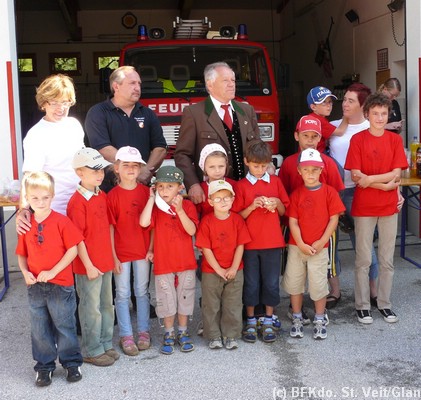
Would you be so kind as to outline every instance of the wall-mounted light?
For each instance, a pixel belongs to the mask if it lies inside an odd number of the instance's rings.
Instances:
[[[349,22],[353,23],[357,20],[359,24],[359,17],[355,10],[351,9],[345,15]]]
[[[392,13],[393,13],[401,9],[403,9],[402,8],[404,4],[404,0],[394,0],[389,4],[387,6]]]

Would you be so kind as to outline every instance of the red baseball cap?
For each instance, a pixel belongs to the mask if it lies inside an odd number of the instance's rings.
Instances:
[[[316,118],[311,116],[312,115],[307,115],[302,117],[301,117],[296,127],[296,131],[299,133],[311,131],[315,132],[319,135],[322,136],[321,131],[321,125],[320,121]]]

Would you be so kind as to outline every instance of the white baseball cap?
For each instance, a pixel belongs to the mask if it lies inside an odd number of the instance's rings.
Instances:
[[[115,156],[115,160],[117,161],[118,160],[128,162],[136,162],[144,164],[146,164],[146,163],[142,158],[141,154],[137,148],[132,147],[128,146],[125,146],[120,148],[117,152]]]
[[[80,149],[75,155],[72,162],[72,166],[74,169],[83,167],[87,167],[91,169],[98,170],[103,169],[112,164],[106,160],[97,150],[88,147]]]
[[[208,194],[209,197],[213,194],[217,192],[222,190],[226,190],[232,193],[233,197],[235,194],[231,184],[228,182],[224,180],[217,180],[209,183]]]
[[[324,167],[324,163],[321,157],[321,155],[318,151],[314,149],[309,148],[304,150],[300,153],[300,155],[298,161],[298,165],[301,166],[314,166],[323,168]]]

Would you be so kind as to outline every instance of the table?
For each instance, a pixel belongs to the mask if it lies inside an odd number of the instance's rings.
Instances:
[[[417,267],[421,269],[421,264],[410,258],[406,254],[406,233],[408,210],[408,206],[421,211],[421,200],[420,196],[421,192],[421,178],[401,178],[402,194],[405,199],[405,202],[402,209],[401,234],[400,243],[400,257],[408,261]],[[416,189],[412,188],[416,186]]]
[[[9,276],[9,272],[7,250],[6,234],[5,229],[7,224],[14,216],[18,210],[18,208],[14,211],[10,217],[5,221],[4,216],[4,207],[18,207],[20,202],[0,202],[0,230],[2,251],[2,255],[4,275],[4,287],[0,293],[0,300],[1,302],[8,289],[10,285]]]

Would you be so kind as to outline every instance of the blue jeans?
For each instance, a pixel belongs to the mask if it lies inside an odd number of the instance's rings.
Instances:
[[[243,300],[244,306],[255,306],[260,303],[265,305],[274,307],[280,303],[280,293],[279,282],[281,259],[281,248],[272,248],[274,249],[250,250],[245,250],[243,258],[244,264],[244,279]]]
[[[115,304],[120,337],[129,336],[133,335],[132,325],[130,317],[129,302],[131,295],[130,278],[131,266],[133,263],[134,286],[134,290],[136,298],[137,312],[137,332],[145,332],[149,331],[149,322],[150,306],[148,290],[150,267],[148,260],[138,260],[136,261],[122,263],[122,272],[114,275],[116,290]]]
[[[48,283],[37,283],[28,287],[28,299],[30,308],[31,328],[31,337],[33,358],[37,362],[34,368],[37,371],[45,370],[50,371],[55,370],[55,361],[58,355],[60,364],[65,368],[81,365],[83,361],[77,336],[75,315],[76,307],[76,299],[74,286],[62,286],[46,282]]]
[[[97,357],[113,347],[112,343],[114,324],[114,307],[112,301],[112,283],[111,285],[112,272],[107,272],[93,280],[88,280],[87,275],[75,274],[76,283],[76,287],[80,300],[78,308],[82,334],[82,345],[88,357]]]
[[[355,220],[351,216],[351,209],[352,203],[354,196],[355,188],[348,188],[343,191],[343,195],[342,200],[346,208],[346,211],[352,220]],[[371,252],[372,256],[372,260],[369,271],[369,279],[372,280],[377,279],[379,270],[378,260],[375,251],[373,244]],[[349,235],[354,251],[355,249],[355,242],[356,244],[355,232],[351,232]]]

